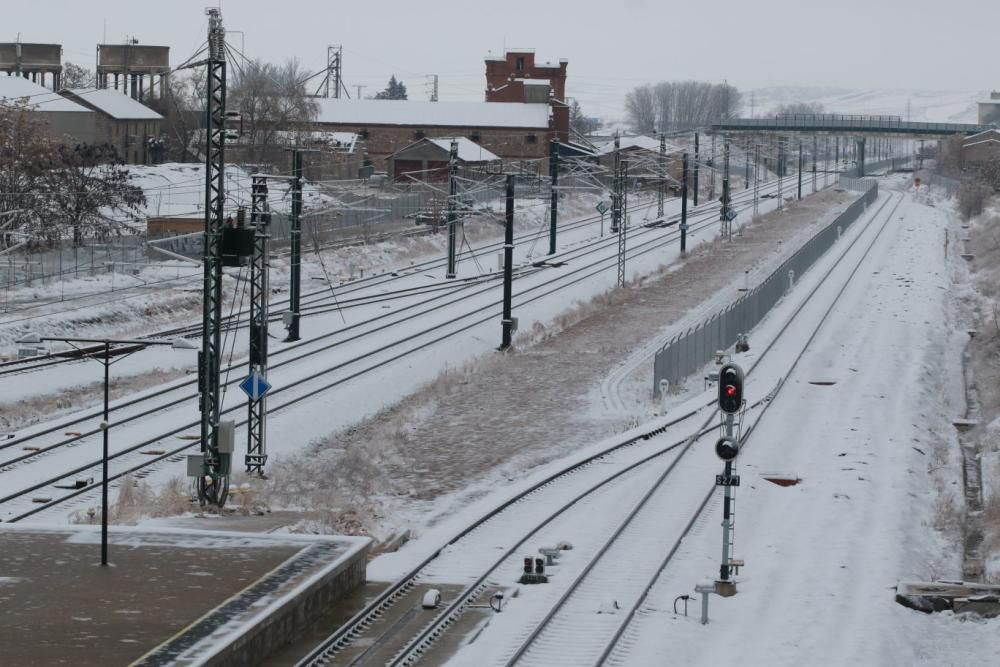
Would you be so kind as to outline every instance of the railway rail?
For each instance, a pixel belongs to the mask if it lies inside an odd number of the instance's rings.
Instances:
[[[626,468],[601,478],[552,512],[523,522],[517,538],[492,533],[486,544],[512,544],[395,653],[385,664],[407,666],[426,656],[435,644],[484,593],[490,581],[509,580],[518,569],[517,556],[525,543],[556,519],[619,478],[674,451],[675,456],[657,468],[656,477],[636,504],[606,535],[603,544],[594,547],[587,563],[564,588],[548,611],[507,655],[501,656],[500,664],[601,664],[621,649],[621,640],[645,599],[712,498],[714,485],[704,494],[707,477],[676,473],[695,442],[710,432],[717,413],[713,401],[670,422],[662,423],[641,437],[656,443],[700,417],[706,418],[684,438],[649,453]],[[334,664],[375,664],[372,649],[350,651],[353,640],[376,628],[387,609],[420,582],[434,563],[448,553],[475,553],[475,546],[461,544],[518,503],[525,502],[542,487],[536,486],[515,497],[453,538],[385,591],[300,661],[298,666]],[[884,200],[865,225],[793,311],[773,339],[765,347],[746,373],[749,379],[821,288],[830,286],[830,275],[847,264],[852,251],[880,217],[892,198]],[[793,370],[888,224],[902,197],[895,195],[896,202],[814,326],[807,340],[782,377]],[[595,614],[595,581],[606,580],[612,570],[620,588],[625,586],[626,613]],[[784,385],[783,380],[744,413],[754,418],[745,425],[743,444],[748,444],[754,430]],[[635,436],[630,434],[596,456],[603,457],[637,443]],[[670,530],[664,530],[664,508],[685,505],[690,509],[670,517]],[[573,474],[575,468],[571,466],[546,479],[543,485],[553,485]],[[580,599],[586,600],[584,616],[569,613]],[[622,573],[622,548],[628,550],[629,573]],[[384,639],[359,643],[368,646],[386,645]],[[596,459],[592,458],[580,463],[589,467]],[[461,571],[456,578],[472,578]],[[564,572],[554,580],[561,583]],[[693,487],[687,480],[699,480]]]

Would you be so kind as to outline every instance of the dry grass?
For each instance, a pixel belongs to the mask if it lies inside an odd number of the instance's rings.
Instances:
[[[103,398],[103,382],[95,382],[75,388],[73,392],[62,392],[57,394],[32,397],[7,404],[0,403],[0,431],[13,431],[89,406],[98,405]],[[109,394],[112,401],[122,398],[139,391],[171,381],[186,375],[185,370],[175,369],[154,369],[140,375],[116,378],[112,377]],[[100,368],[94,364],[95,376]]]
[[[193,503],[193,491],[190,481],[182,477],[171,478],[167,483],[155,490],[150,484],[127,475],[118,486],[118,494],[110,508],[109,522],[116,524],[133,524],[143,519],[176,516],[197,509],[197,505]],[[91,524],[100,522],[100,510],[98,506],[75,511],[70,517],[71,523],[86,523]]]

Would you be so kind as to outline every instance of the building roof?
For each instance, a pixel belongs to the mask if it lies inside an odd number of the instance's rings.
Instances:
[[[117,120],[161,120],[162,116],[145,105],[118,91],[112,89],[78,88],[64,91],[111,117]]]
[[[465,137],[457,137],[453,139],[458,143],[458,156],[459,160],[470,163],[479,162],[488,162],[500,160],[500,157],[476,143]],[[452,138],[448,137],[446,138],[431,138],[427,140],[450,153]]]
[[[84,112],[93,113],[90,109],[65,98],[59,94],[21,77],[0,75],[0,100],[25,100],[33,108],[40,111],[77,112]]]
[[[636,136],[621,136],[619,142],[620,146],[620,150],[631,149],[642,149],[658,153],[660,144],[658,139],[643,135]],[[614,139],[596,145],[596,153],[599,155],[607,155],[614,151]],[[667,142],[666,147],[666,152],[670,153],[679,149],[675,146]]]
[[[482,102],[441,102],[394,100],[349,100],[332,98],[317,100],[319,111],[316,122],[321,123],[363,126],[368,125],[394,125],[436,127],[478,127],[549,128],[549,106],[542,104]]]
[[[1000,139],[1000,130],[996,129],[990,129],[965,137],[962,143],[967,146],[978,141],[987,140],[995,140]],[[988,135],[992,135],[992,137],[986,136]]]
[[[497,161],[500,157],[476,143],[465,137],[455,137],[454,139],[458,144],[458,157],[460,161],[468,163],[477,163]],[[404,147],[389,157],[395,156],[421,144],[428,143],[437,147],[446,153],[450,153],[452,137],[439,137],[437,138],[423,138]]]

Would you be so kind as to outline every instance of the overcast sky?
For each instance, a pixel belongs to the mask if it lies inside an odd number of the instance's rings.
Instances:
[[[638,83],[677,79],[726,80],[743,90],[771,86],[832,86],[977,91],[1000,87],[1000,58],[997,51],[1000,11],[998,0],[838,0],[823,3],[812,0],[536,0],[530,3],[469,0],[227,0],[220,2],[232,45],[244,43],[247,55],[277,61],[297,56],[309,70],[322,68],[328,43],[344,46],[344,78],[354,96],[354,84],[366,85],[363,95],[372,95],[393,73],[407,85],[411,99],[425,99],[429,89],[425,75],[439,74],[441,100],[482,100],[484,85],[484,56],[513,47],[534,47],[540,60],[569,59],[568,96],[578,97],[592,114],[616,114],[626,90]],[[30,2],[4,2],[2,40],[63,43],[64,59],[93,67],[96,42],[122,43],[128,35],[145,44],[170,45],[172,65],[179,64],[205,41],[205,0],[45,0]]]

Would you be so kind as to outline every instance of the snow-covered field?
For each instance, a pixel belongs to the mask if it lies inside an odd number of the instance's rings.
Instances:
[[[822,104],[826,113],[877,115],[892,115],[915,121],[965,123],[977,123],[977,102],[988,98],[988,91],[953,91],[906,89],[852,89],[809,87],[772,87],[758,89],[744,92],[745,116],[750,116],[753,101],[753,115],[768,115],[779,105],[801,102]]]

